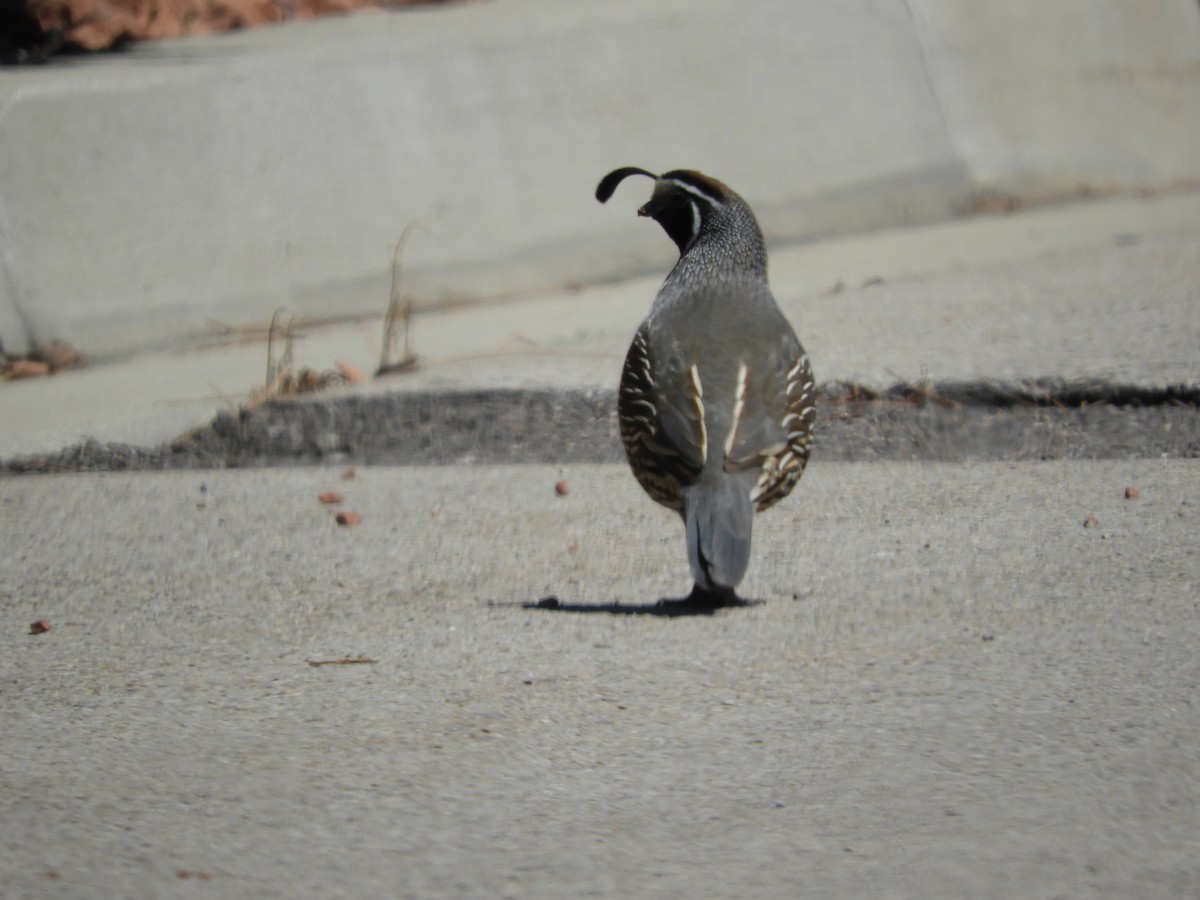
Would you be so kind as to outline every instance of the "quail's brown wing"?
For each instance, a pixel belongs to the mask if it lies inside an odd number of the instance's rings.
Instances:
[[[644,323],[636,333],[627,355],[622,373],[618,397],[618,414],[621,437],[632,470],[638,482],[654,501],[677,511],[682,511],[682,488],[698,480],[708,451],[708,438],[704,420],[703,399],[695,366],[685,374],[656,366],[650,349],[648,329]]]
[[[793,347],[797,354],[788,364],[771,365],[769,358],[758,363],[752,362],[739,369],[733,424],[725,448],[725,469],[730,472],[758,470],[759,474],[750,496],[758,512],[765,510],[789,494],[802,474],[810,454],[815,412],[815,387],[809,358],[797,342]]]

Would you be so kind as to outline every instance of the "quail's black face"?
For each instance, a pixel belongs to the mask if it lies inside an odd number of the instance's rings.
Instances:
[[[701,208],[697,201],[671,182],[658,181],[652,198],[637,211],[640,216],[651,217],[661,225],[666,233],[677,245],[682,255],[699,232],[701,221]]]

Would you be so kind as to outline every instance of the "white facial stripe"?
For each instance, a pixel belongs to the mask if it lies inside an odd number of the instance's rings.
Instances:
[[[723,200],[708,194],[691,184],[673,179],[669,182],[678,188],[692,195],[705,201],[714,206],[722,205]]]

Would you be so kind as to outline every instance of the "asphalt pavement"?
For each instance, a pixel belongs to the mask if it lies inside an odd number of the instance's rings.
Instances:
[[[762,603],[709,616],[660,617],[652,602],[688,590],[679,522],[647,501],[622,466],[365,468],[347,482],[337,468],[8,478],[0,482],[4,531],[0,633],[0,865],[7,897],[631,897],[1188,897],[1200,892],[1200,697],[1200,556],[1200,468],[1194,460],[952,465],[822,464],[818,458],[792,498],[759,519],[746,595]],[[340,528],[317,495],[337,490],[362,523]],[[559,610],[530,608],[554,594]]]

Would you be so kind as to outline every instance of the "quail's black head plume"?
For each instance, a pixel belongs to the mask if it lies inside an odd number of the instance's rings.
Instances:
[[[692,598],[706,602],[729,602],[748,568],[753,516],[784,498],[798,482],[809,457],[815,412],[815,387],[808,357],[773,298],[766,280],[766,253],[761,231],[747,203],[720,181],[692,170],[674,170],[658,176],[638,167],[624,167],[610,173],[597,185],[596,198],[605,203],[627,176],[641,174],[654,180],[653,196],[637,212],[658,222],[680,250],[680,258],[660,288],[648,315],[635,334],[623,368],[618,401],[621,436],[634,475],[652,499],[680,513],[685,523],[689,561],[695,583]]]

